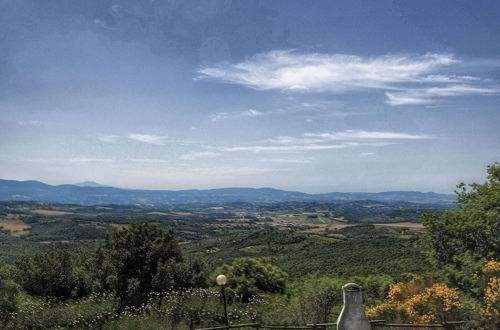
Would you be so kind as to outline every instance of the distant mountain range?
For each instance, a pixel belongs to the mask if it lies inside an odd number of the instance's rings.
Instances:
[[[340,201],[369,200],[385,202],[398,201],[403,201],[423,203],[451,203],[455,201],[455,195],[443,194],[430,192],[402,191],[392,191],[375,193],[353,192],[336,192],[320,194],[309,194],[301,192],[287,191],[270,188],[226,188],[202,190],[148,190],[124,189],[106,186],[93,182],[85,182],[76,184],[50,185],[37,181],[27,181],[5,180],[0,179],[0,201],[16,200],[21,201],[38,201],[87,205],[117,204],[122,205],[139,204],[160,206],[158,205],[193,203],[263,202],[304,201]]]
[[[75,183],[73,185],[81,187],[110,187],[112,186],[103,185],[93,181],[83,181],[85,182]]]

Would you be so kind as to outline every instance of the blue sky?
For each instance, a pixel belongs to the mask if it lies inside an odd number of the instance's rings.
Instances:
[[[229,187],[272,187],[310,192],[408,190],[452,192],[458,182],[484,181],[486,166],[500,159],[500,1],[358,1],[232,1],[130,0],[44,1],[0,1],[0,178],[21,180],[34,179],[54,184],[92,180],[114,186],[151,189],[179,189]]]

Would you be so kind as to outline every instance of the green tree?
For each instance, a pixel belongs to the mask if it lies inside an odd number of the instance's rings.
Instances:
[[[229,289],[232,299],[237,299],[243,302],[247,302],[260,293],[283,293],[285,289],[287,274],[279,268],[270,264],[265,263],[253,258],[237,258],[230,264],[225,264],[217,268],[213,276],[213,278],[219,274],[223,274],[227,276],[228,282],[227,286]]]
[[[18,307],[18,300],[20,292],[19,286],[13,279],[13,266],[0,265],[0,326],[5,327],[7,323],[11,317],[12,313],[16,312]]]
[[[429,255],[432,262],[445,274],[452,285],[457,286],[466,291],[471,291],[478,293],[473,276],[478,272],[487,260],[497,258],[500,254],[499,246],[500,238],[500,164],[496,163],[488,167],[488,180],[483,184],[474,183],[469,185],[462,184],[458,185],[457,198],[459,209],[447,211],[440,215],[425,215],[423,223],[426,227],[428,240],[430,248]]]
[[[103,289],[113,291],[121,301],[121,307],[128,305],[139,305],[147,302],[149,293],[182,288],[204,286],[205,280],[201,264],[196,261],[190,265],[185,263],[178,244],[173,235],[172,230],[164,230],[156,224],[144,223],[136,223],[122,229],[115,230],[106,238],[105,245],[97,251],[92,264],[98,281]]]
[[[32,295],[59,298],[59,299],[78,298],[90,293],[90,284],[88,276],[77,264],[76,257],[67,251],[51,251],[51,252],[39,254],[32,256],[23,256],[20,261],[15,264],[18,270],[18,281],[26,292]]]
[[[297,311],[300,315],[300,323],[324,323],[329,322],[333,307],[342,304],[342,286],[346,282],[339,278],[333,278],[325,276],[310,275],[294,285],[290,292],[292,299],[292,304],[298,306]]]

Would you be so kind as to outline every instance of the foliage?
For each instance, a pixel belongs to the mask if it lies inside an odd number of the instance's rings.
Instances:
[[[106,294],[91,295],[87,297],[77,300],[70,300],[63,302],[57,300],[34,298],[29,298],[22,302],[17,310],[13,315],[8,324],[6,324],[5,329],[59,329],[64,328],[93,329],[98,328],[107,322],[119,316],[115,313],[117,302],[114,297]]]
[[[388,300],[382,304],[369,309],[367,313],[369,317],[377,319],[385,319],[398,322],[429,323],[434,323],[448,321],[456,319],[459,315],[461,307],[460,295],[457,289],[450,288],[443,284],[433,282],[423,278],[419,278],[408,282],[402,282],[392,285],[388,295]]]
[[[290,295],[294,297],[290,300],[291,305],[297,305],[296,311],[299,313],[299,320],[301,324],[312,323],[327,323],[332,312],[332,308],[342,304],[342,285],[345,284],[343,279],[324,276],[310,275],[304,279],[301,283],[297,283],[290,289]]]
[[[355,276],[348,279],[343,282],[345,283],[355,283],[363,287],[365,298],[366,299],[365,303],[368,305],[373,305],[379,303],[385,299],[386,299],[391,287],[395,280],[390,276],[382,274],[380,275]]]
[[[453,286],[457,286],[466,291],[481,295],[472,276],[480,270],[485,261],[500,255],[500,164],[497,163],[488,167],[488,181],[483,184],[474,183],[467,186],[463,183],[459,185],[458,197],[459,209],[454,211],[446,211],[441,216],[435,215],[426,215],[424,221],[428,234],[428,240],[430,248],[430,260],[437,265],[439,269],[443,269],[446,277]]]
[[[421,274],[428,272],[430,267],[420,249],[420,240],[421,234],[404,228],[381,228],[371,225],[350,227],[335,231],[327,235],[309,235],[295,231],[265,230],[254,231],[250,230],[238,233],[229,233],[223,237],[207,239],[202,242],[194,242],[184,246],[186,251],[195,254],[204,260],[208,266],[214,268],[229,260],[243,257],[262,258],[286,271],[290,279],[298,279],[316,272],[337,277],[380,275],[386,274],[399,280],[405,280],[408,273]],[[402,234],[410,236],[401,239]]]
[[[482,310],[482,315],[487,323],[492,325],[496,324],[500,324],[500,262],[495,260],[490,260],[485,264],[481,273],[480,280],[482,284],[484,306]]]
[[[285,285],[287,274],[279,268],[270,264],[265,263],[253,258],[239,258],[230,263],[217,268],[214,273],[213,278],[219,274],[224,274],[228,279],[227,287],[229,288],[229,292],[233,294],[232,298],[245,302],[249,302],[252,297],[256,296],[260,293],[283,293],[285,290]]]
[[[0,326],[3,325],[5,326],[11,317],[13,313],[17,311],[18,307],[18,303],[20,291],[18,284],[14,282],[12,274],[12,267],[0,264]]]
[[[124,228],[113,231],[107,238],[104,247],[98,250],[93,263],[96,275],[103,289],[112,290],[120,300],[122,308],[127,305],[137,306],[147,302],[149,294],[153,291],[159,292],[165,290],[195,286],[200,286],[204,284],[204,279],[201,274],[200,263],[195,263],[190,266],[185,263],[177,242],[173,235],[172,230],[166,231],[157,225],[146,223],[137,223]]]
[[[30,257],[26,256],[22,257],[20,261],[15,264],[18,271],[18,281],[24,290],[31,295],[57,298],[61,299],[78,298],[87,295],[90,291],[90,284],[88,275],[84,273],[82,268],[78,266],[75,256],[67,251],[53,251],[51,252],[38,254]]]

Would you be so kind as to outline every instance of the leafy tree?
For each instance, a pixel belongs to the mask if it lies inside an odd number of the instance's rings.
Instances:
[[[346,282],[339,278],[334,278],[326,276],[319,277],[317,276],[311,275],[300,281],[300,284],[296,283],[290,291],[292,298],[293,304],[298,304],[298,311],[301,315],[300,323],[325,323],[329,321],[329,318],[332,312],[332,308],[342,303],[342,286]]]
[[[227,285],[233,298],[239,299],[243,302],[249,302],[251,298],[261,293],[284,293],[285,289],[287,274],[279,268],[270,264],[265,263],[253,258],[237,258],[230,264],[225,264],[217,268],[213,276],[213,278],[219,274],[225,274],[228,280]]]
[[[52,297],[61,299],[76,298],[82,297],[90,292],[90,287],[89,278],[77,264],[75,256],[66,251],[51,251],[51,252],[39,254],[32,256],[23,256],[20,261],[15,264],[18,270],[18,281],[26,292],[32,295],[41,296]]]
[[[0,264],[0,326],[5,326],[10,318],[12,313],[16,311],[18,306],[18,298],[20,291],[19,285],[13,281],[13,271],[11,266],[5,266]]]
[[[482,267],[487,260],[498,258],[500,252],[500,164],[496,163],[488,167],[488,180],[483,184],[474,183],[469,185],[459,184],[457,193],[459,209],[447,211],[440,215],[425,215],[423,222],[427,229],[430,248],[429,258],[438,268],[443,270],[451,284],[467,291],[473,291],[477,294],[480,294],[473,277]]]
[[[104,247],[98,250],[93,261],[93,266],[96,271],[96,276],[102,288],[113,291],[121,301],[121,307],[128,305],[139,305],[147,302],[149,294],[153,291],[159,292],[166,290],[196,286],[203,286],[205,282],[201,265],[198,261],[190,265],[185,264],[179,246],[173,235],[172,230],[165,231],[156,224],[144,223],[136,223],[124,228],[113,231],[106,239]]]

